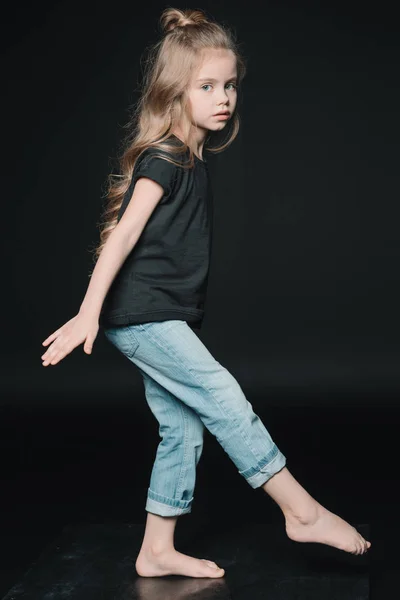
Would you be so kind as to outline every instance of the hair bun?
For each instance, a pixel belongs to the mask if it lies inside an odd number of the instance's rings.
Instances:
[[[172,31],[178,27],[183,27],[187,25],[198,25],[202,23],[209,22],[204,12],[200,10],[185,9],[183,10],[172,8],[166,8],[163,12],[160,18],[160,22],[163,33],[167,33]]]

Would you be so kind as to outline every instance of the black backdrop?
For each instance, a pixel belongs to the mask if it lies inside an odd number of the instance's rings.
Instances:
[[[399,201],[398,150],[399,128],[399,31],[390,4],[361,10],[354,2],[269,2],[242,5],[204,2],[201,7],[235,29],[248,65],[240,111],[243,127],[231,148],[216,156],[208,155],[215,200],[215,235],[205,322],[199,335],[217,359],[233,372],[243,385],[265,390],[264,402],[272,402],[277,393],[291,403],[300,398],[323,403],[332,392],[339,401],[343,390],[364,401],[370,393],[395,402],[400,384],[399,361]],[[76,313],[85,293],[92,258],[88,249],[99,240],[97,228],[105,180],[114,163],[129,105],[137,99],[137,88],[141,75],[140,58],[146,46],[158,39],[157,18],[165,6],[162,2],[101,4],[69,1],[26,5],[22,12],[11,6],[2,36],[3,109],[2,138],[7,166],[3,166],[3,297],[3,403],[20,401],[34,391],[42,400],[47,392],[104,392],[105,403],[109,393],[123,390],[128,381],[141,385],[135,368],[111,348],[100,331],[90,358],[81,346],[55,367],[41,367],[42,340]]]

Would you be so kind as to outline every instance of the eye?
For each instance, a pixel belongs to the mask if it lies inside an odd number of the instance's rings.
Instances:
[[[233,83],[228,83],[227,85],[233,86],[234,89],[237,89],[237,85]],[[203,90],[206,87],[208,87],[212,85],[210,84],[204,84],[202,87]]]

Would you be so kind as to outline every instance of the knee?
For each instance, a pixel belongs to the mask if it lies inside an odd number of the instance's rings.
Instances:
[[[215,394],[221,399],[221,403],[226,404],[227,408],[229,408],[229,413],[232,411],[240,415],[244,416],[252,409],[252,405],[247,399],[238,381],[226,368],[222,368],[219,373],[218,377],[213,383],[213,385],[210,391]]]
[[[193,447],[201,450],[204,442],[204,431],[205,427],[200,418],[196,414],[192,417],[186,414],[184,418],[178,422],[160,426],[159,430],[159,434],[162,439],[162,443],[171,447],[175,447],[184,445]]]
[[[186,423],[184,427],[176,427],[176,426],[160,428],[161,441],[159,445],[158,452],[160,454],[184,456],[186,461],[196,466],[199,461],[203,451],[204,439],[204,424],[198,419]]]

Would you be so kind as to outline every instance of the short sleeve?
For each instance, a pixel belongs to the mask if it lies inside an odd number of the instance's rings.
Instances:
[[[157,182],[163,187],[165,196],[169,196],[173,189],[177,179],[179,167],[161,156],[168,156],[167,153],[155,148],[147,148],[140,156],[135,165],[132,180],[134,185],[139,177],[144,176],[149,178]],[[177,158],[170,157],[176,161],[177,161]]]

